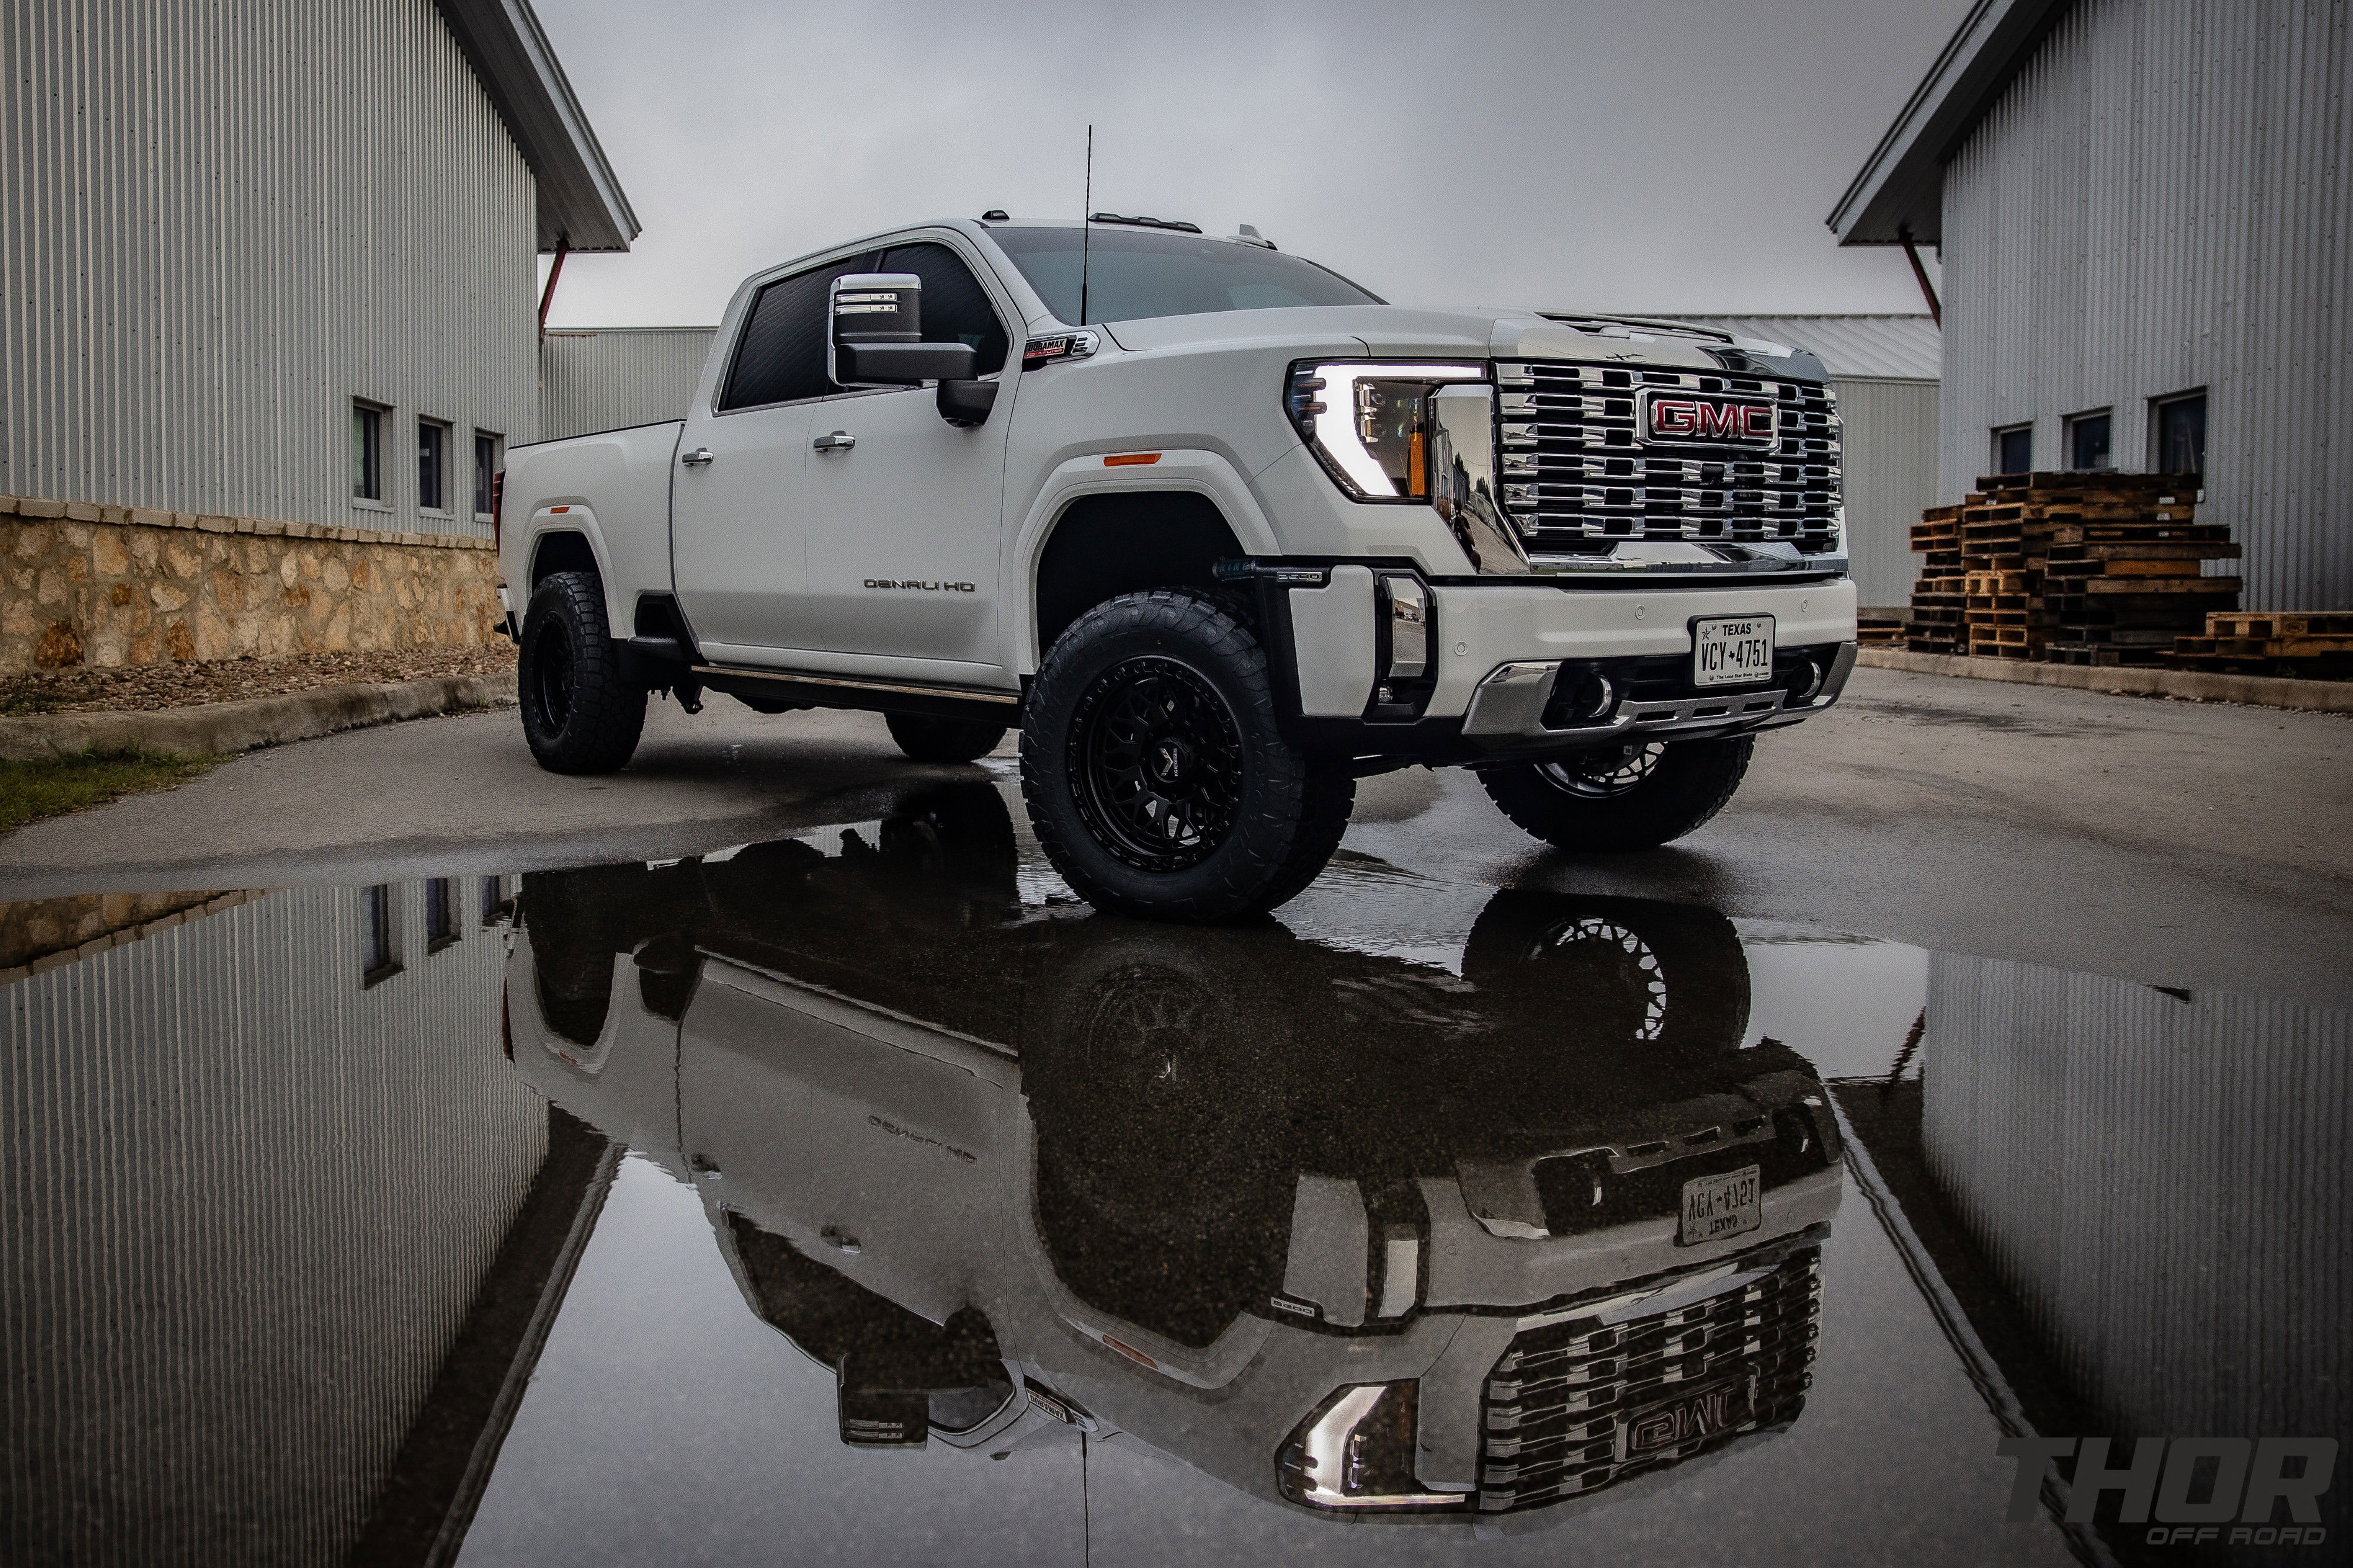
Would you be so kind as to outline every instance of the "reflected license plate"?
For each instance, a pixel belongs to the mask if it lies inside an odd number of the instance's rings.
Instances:
[[[1678,1245],[1690,1246],[1759,1229],[1762,1222],[1760,1166],[1749,1165],[1728,1173],[1694,1178],[1683,1184]]]
[[[1693,623],[1694,684],[1701,688],[1767,682],[1772,678],[1776,620],[1770,616],[1699,619]]]

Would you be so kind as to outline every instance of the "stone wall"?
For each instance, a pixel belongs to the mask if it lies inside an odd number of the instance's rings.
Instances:
[[[496,635],[500,573],[491,541],[467,536],[374,531],[288,521],[201,515],[0,496],[0,672],[481,644]]]

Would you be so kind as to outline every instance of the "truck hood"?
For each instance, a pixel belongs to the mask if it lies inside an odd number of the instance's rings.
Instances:
[[[1303,353],[1329,353],[1352,339],[1363,353],[1379,356],[1606,361],[1674,368],[1786,375],[1816,382],[1825,378],[1821,363],[1810,353],[1783,345],[1632,319],[1550,316],[1534,310],[1483,307],[1426,309],[1395,306],[1335,306],[1216,312],[1104,323],[1103,328],[1124,351],[1145,352],[1296,342]]]

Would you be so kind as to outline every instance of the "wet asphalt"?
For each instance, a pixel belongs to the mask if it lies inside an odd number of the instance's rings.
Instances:
[[[559,780],[532,769],[508,713],[399,725],[250,755],[180,791],[36,826],[0,842],[7,938],[99,919],[121,936],[9,982],[0,1058],[0,1254],[7,1386],[0,1560],[31,1563],[2315,1563],[2346,1560],[2339,1445],[2351,1436],[2353,1005],[2348,721],[1862,671],[1840,710],[1766,742],[1734,807],[1683,846],[1612,863],[1573,862],[1521,838],[1460,773],[1371,779],[1333,868],[1271,920],[1211,931],[1108,920],[1071,898],[1028,834],[1008,755],[965,770],[910,767],[864,717],[658,711],[638,762],[609,780]],[[2223,1439],[2295,1444],[2275,1507],[2177,1541],[2071,1458],[2023,1482],[2003,1440],[2041,1436]],[[2217,1518],[2210,1455],[2177,1503]],[[253,889],[189,914],[146,893]]]

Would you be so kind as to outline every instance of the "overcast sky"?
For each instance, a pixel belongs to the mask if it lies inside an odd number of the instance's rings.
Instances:
[[[1095,123],[1094,209],[1188,219],[1219,235],[1244,222],[1397,301],[1663,312],[1915,311],[1923,305],[1900,249],[1838,249],[1822,219],[1964,14],[1970,0],[1571,0],[1550,5],[1298,0],[1016,4],[776,0],[535,0],[536,7],[645,228],[630,255],[571,258],[550,321],[564,325],[711,323],[748,271],[881,228],[1004,207],[1017,218],[1080,213],[1086,124]]]

